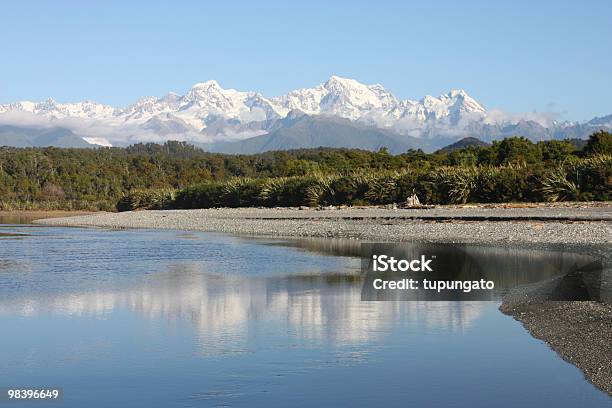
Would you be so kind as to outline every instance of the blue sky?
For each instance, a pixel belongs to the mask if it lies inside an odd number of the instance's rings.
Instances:
[[[379,0],[375,2],[341,1],[265,2],[146,2],[24,1],[3,3],[1,14],[0,104],[24,99],[41,100],[52,97],[61,102],[89,99],[114,105],[127,105],[143,95],[161,96],[169,91],[183,93],[194,83],[216,78],[223,87],[257,91],[272,97],[296,88],[313,86],[336,74],[368,83],[381,83],[400,98],[418,99],[427,94],[437,95],[452,88],[463,88],[485,106],[515,113],[537,110],[555,112],[565,119],[580,120],[612,113],[612,2],[506,1],[393,2]]]

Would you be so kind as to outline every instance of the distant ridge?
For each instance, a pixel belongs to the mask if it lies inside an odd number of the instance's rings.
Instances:
[[[247,154],[262,153],[266,151],[324,147],[335,148],[352,148],[375,151],[385,147],[393,154],[403,153],[412,148],[416,148],[422,143],[417,139],[398,135],[391,132],[353,122],[349,120],[335,117],[302,115],[298,118],[267,134],[232,142],[219,142],[212,144],[202,144],[201,147],[212,152],[240,154]]]
[[[438,152],[451,152],[455,150],[463,149],[469,147],[487,147],[491,145],[490,143],[487,143],[477,138],[473,137],[466,137],[456,142],[446,146],[438,150]]]
[[[25,147],[48,147],[52,146],[57,147],[89,148],[94,146],[75,134],[70,130],[65,128],[57,127],[41,129],[4,125],[0,126],[0,146]]]

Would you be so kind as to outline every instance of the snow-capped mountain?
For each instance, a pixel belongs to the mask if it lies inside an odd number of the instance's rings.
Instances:
[[[272,102],[281,114],[289,110],[298,110],[311,115],[324,114],[336,116],[357,121],[369,113],[376,111],[386,114],[398,106],[398,100],[380,84],[367,86],[351,79],[345,79],[333,75],[328,81],[314,88],[295,90],[286,95],[272,99]]]
[[[450,122],[457,122],[464,115],[474,113],[482,116],[486,113],[485,109],[462,90],[454,90],[437,98],[428,95],[419,102],[410,100],[400,101],[380,84],[364,85],[355,80],[332,76],[328,81],[314,88],[300,89],[279,97],[267,98],[258,93],[224,89],[214,80],[196,84],[183,96],[173,93],[160,98],[143,97],[130,106],[118,108],[87,101],[78,103],[61,104],[51,99],[38,103],[24,101],[0,106],[0,112],[24,112],[54,120],[72,118],[106,121],[115,125],[142,124],[157,116],[158,122],[181,120],[198,132],[206,129],[208,122],[218,118],[245,123],[267,121],[283,118],[292,110],[298,110],[310,115],[331,115],[356,121],[363,120],[370,123],[392,125],[400,119],[409,117],[420,123],[448,118]]]
[[[62,104],[57,102],[51,98],[42,102],[36,103],[28,101],[22,101],[4,105],[0,105],[0,113],[5,112],[21,112],[28,113],[52,119],[74,118],[91,119],[99,119],[112,117],[116,109],[110,106],[88,101],[76,103],[70,103]]]
[[[463,90],[455,89],[436,97],[427,95],[420,100],[399,100],[380,84],[366,85],[355,80],[332,76],[325,82],[313,88],[299,89],[281,96],[269,98],[255,92],[246,92],[223,88],[214,80],[195,84],[184,95],[169,93],[162,97],[142,97],[134,104],[124,107],[114,107],[89,101],[73,103],[59,103],[51,99],[41,102],[23,101],[0,105],[0,124],[19,125],[32,124],[38,127],[63,126],[90,141],[97,141],[101,144],[123,145],[139,141],[160,141],[175,139],[204,143],[244,139],[270,133],[284,126],[288,115],[330,116],[349,120],[360,126],[379,128],[400,135],[426,140],[429,145],[438,138],[445,142],[467,136],[474,136],[489,140],[523,132],[525,136],[537,138],[557,137],[567,129],[580,135],[593,127],[610,125],[611,120],[604,118],[597,119],[604,124],[542,123],[526,118],[510,118],[491,113]]]

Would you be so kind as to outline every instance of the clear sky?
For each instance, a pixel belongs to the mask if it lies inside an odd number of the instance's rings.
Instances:
[[[182,94],[194,83],[216,78],[223,87],[257,91],[272,97],[297,88],[315,86],[335,74],[368,83],[381,83],[400,98],[419,99],[426,94],[437,95],[452,88],[463,88],[488,108],[498,108],[514,114],[535,110],[556,112],[564,119],[581,120],[612,113],[612,1],[396,1],[278,1],[167,2],[105,1],[30,1],[3,2],[0,13],[0,104],[20,100],[41,100],[52,97],[61,102],[89,99],[114,105],[126,105],[145,95],[161,96],[171,90]]]

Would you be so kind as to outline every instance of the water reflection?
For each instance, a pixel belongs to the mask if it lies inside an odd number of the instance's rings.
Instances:
[[[531,338],[518,323],[498,312],[496,302],[363,302],[358,243],[334,241],[304,241],[286,246],[278,241],[250,240],[223,235],[166,231],[112,231],[32,227],[30,236],[3,239],[0,245],[0,324],[5,330],[0,338],[0,378],[8,378],[15,384],[60,384],[67,394],[62,407],[115,406],[171,407],[200,406],[455,406],[459,400],[464,406],[479,407],[554,406],[558,407],[603,406],[606,397],[583,380],[582,373],[559,358],[542,343]],[[7,232],[24,233],[24,228],[6,228]]]
[[[361,269],[366,274],[362,295],[362,300],[500,300],[511,289],[551,280],[551,297],[557,300],[597,300],[612,299],[609,281],[612,271],[602,254],[610,253],[610,245],[592,246],[587,254],[558,245],[552,250],[468,244],[412,243],[362,243],[358,241],[342,239],[297,239],[281,242],[272,242],[268,245],[285,245],[305,251],[326,255],[361,257],[362,261]],[[489,280],[494,282],[495,290],[490,291],[465,293],[458,291],[448,291],[439,294],[431,291],[385,291],[375,290],[372,285],[374,279],[399,280],[409,277],[421,281],[424,277],[430,280]],[[428,259],[435,258],[433,270],[422,273],[391,272],[381,273],[372,273],[372,256],[382,254],[400,259],[419,259],[423,254]],[[556,278],[565,277],[558,282],[552,282]]]
[[[560,247],[553,251],[547,251],[530,249],[504,248],[461,244],[426,244],[420,243],[388,244],[363,244],[362,249],[362,269],[367,273],[361,299],[369,300],[499,300],[512,288],[538,283],[546,283],[551,285],[550,296],[557,300],[600,300],[603,265],[601,260],[589,255],[567,251]],[[461,289],[438,292],[434,290],[376,290],[373,284],[377,279],[397,281],[408,277],[413,278],[421,283],[425,278],[431,281],[451,282],[455,281],[484,282],[491,282],[491,290],[465,292]],[[405,272],[397,271],[374,271],[372,267],[372,257],[382,254],[400,259],[428,259],[431,266],[430,270]]]
[[[7,296],[0,298],[0,313],[33,316],[46,313],[82,316],[99,316],[119,310],[128,310],[152,320],[161,319],[172,322],[187,321],[192,323],[202,354],[238,349],[245,343],[250,325],[260,322],[283,324],[287,332],[302,339],[344,345],[380,340],[397,322],[410,321],[420,327],[449,331],[466,330],[480,317],[484,306],[478,302],[374,302],[362,301],[362,289],[369,278],[360,273],[358,257],[364,254],[361,242],[317,239],[283,241],[265,240],[257,241],[237,240],[231,237],[195,233],[139,232],[131,236],[126,232],[97,232],[73,230],[66,234],[51,229],[47,235],[40,235],[37,244],[43,243],[46,251],[42,257],[34,250],[15,243],[12,259],[0,259],[0,288]],[[433,251],[441,257],[446,253],[452,258],[446,263],[461,265],[462,273],[483,273],[495,277],[498,286],[509,288],[550,278],[568,265],[588,261],[589,257],[567,253],[470,246],[452,247],[428,244],[403,244],[399,246],[384,245],[376,251],[395,251],[397,256],[412,257]],[[73,247],[80,248],[73,258],[70,254]],[[86,251],[81,247],[90,244]]]
[[[394,323],[408,319],[423,327],[454,331],[468,328],[482,314],[482,302],[415,302],[385,303],[360,301],[362,281],[358,275],[327,274],[321,275],[291,275],[279,277],[249,277],[211,274],[197,264],[175,264],[164,271],[151,275],[140,284],[125,290],[101,291],[89,291],[51,296],[27,296],[9,300],[0,300],[0,312],[32,316],[49,313],[83,316],[108,314],[116,310],[127,309],[152,320],[189,321],[195,327],[202,353],[221,352],[225,349],[234,350],[247,343],[248,326],[262,321],[285,324],[288,332],[303,339],[329,342],[339,345],[357,344],[375,340],[389,331]]]

